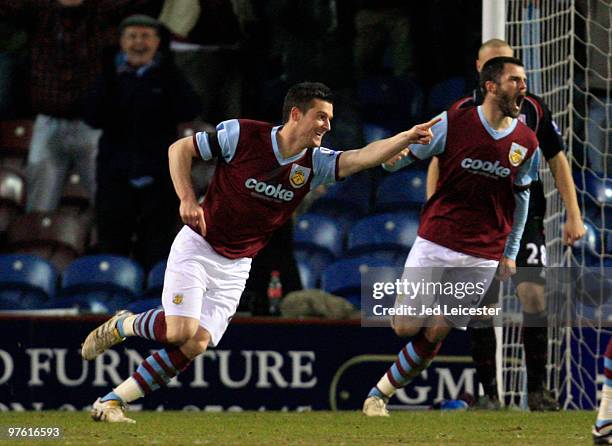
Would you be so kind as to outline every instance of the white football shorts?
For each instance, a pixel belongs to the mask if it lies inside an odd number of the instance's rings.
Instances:
[[[417,236],[415,241],[406,260],[402,277],[402,282],[406,281],[416,284],[422,283],[420,290],[426,289],[424,284],[432,284],[428,292],[416,291],[411,296],[397,295],[395,306],[405,305],[416,308],[414,315],[418,318],[426,319],[429,315],[422,309],[436,307],[442,310],[463,307],[478,307],[493,279],[499,262],[495,260],[485,259],[461,253],[437,244]],[[455,315],[446,318],[456,327],[463,327],[469,322],[470,318],[463,315]],[[465,291],[467,283],[475,285],[470,289],[474,293],[469,295]],[[440,293],[440,289],[449,290],[453,290],[448,295]],[[462,290],[462,296],[456,290]]]
[[[211,346],[217,346],[238,306],[251,266],[252,258],[229,259],[215,252],[205,239],[185,225],[177,235],[172,245],[166,267],[162,297],[163,308],[167,316],[182,316],[200,320],[198,324],[211,334]]]

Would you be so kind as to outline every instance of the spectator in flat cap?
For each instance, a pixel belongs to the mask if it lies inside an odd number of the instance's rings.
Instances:
[[[177,124],[193,120],[200,112],[200,103],[191,86],[175,65],[167,51],[168,39],[164,38],[166,30],[158,21],[149,16],[133,15],[120,22],[119,48],[107,54],[104,60],[103,74],[96,84],[87,105],[86,120],[93,127],[102,129],[97,164],[98,189],[96,199],[97,204],[96,215],[100,251],[132,257],[148,269],[158,261],[166,257],[175,234],[178,212],[178,202],[167,170],[167,148],[177,137]]]
[[[27,163],[27,211],[52,211],[58,207],[69,169],[75,170],[92,202],[96,187],[95,174],[95,164],[97,144],[100,132],[89,127],[83,120],[83,100],[101,70],[102,53],[107,44],[108,35],[127,14],[142,10],[152,0],[0,0],[0,16],[24,27],[28,35],[30,51],[30,93],[32,110],[36,115]]]

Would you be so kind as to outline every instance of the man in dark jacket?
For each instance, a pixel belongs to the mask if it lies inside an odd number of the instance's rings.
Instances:
[[[120,23],[120,51],[109,55],[105,60],[103,72],[88,101],[86,119],[91,126],[102,129],[97,162],[97,221],[99,246],[102,251],[126,256],[131,255],[146,268],[167,256],[175,231],[178,204],[167,169],[167,147],[177,138],[177,124],[195,119],[200,110],[200,102],[187,81],[172,62],[167,47],[166,31],[158,21],[146,15],[132,15]],[[135,244],[131,243],[135,234]]]

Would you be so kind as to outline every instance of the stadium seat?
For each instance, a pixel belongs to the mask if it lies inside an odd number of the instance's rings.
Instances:
[[[436,84],[431,89],[427,101],[427,111],[429,116],[432,117],[446,110],[456,101],[465,95],[466,91],[466,81],[464,77],[456,76],[444,80]]]
[[[303,288],[311,287],[316,288],[320,288],[320,282],[323,271],[336,259],[327,251],[296,248],[294,251],[294,257],[296,261],[302,282]]]
[[[162,306],[161,295],[159,297],[149,298],[140,299],[131,303],[127,305],[127,309],[135,314],[141,313],[158,307]]]
[[[66,266],[84,252],[89,234],[91,223],[87,217],[64,214],[57,212],[32,212],[19,217],[9,226],[7,237],[8,251],[18,253],[28,253],[40,256],[52,262],[60,272],[64,270]]]
[[[163,289],[165,272],[167,263],[166,259],[155,264],[148,274],[147,277],[146,287],[142,296],[141,295],[141,299],[157,298],[161,303],[161,297]]]
[[[391,272],[394,279],[400,276],[395,274],[397,270],[393,263],[367,256],[360,256],[362,257],[346,258],[340,259],[327,267],[324,272],[322,278],[322,288],[327,292],[344,297],[355,306],[361,308],[361,274],[366,272],[371,268],[385,268],[387,273]]]
[[[69,175],[63,190],[60,202],[60,208],[63,213],[70,213],[75,215],[79,215],[90,207],[90,199],[86,190],[81,181],[80,175],[74,172]]]
[[[375,209],[378,213],[387,211],[396,212],[408,209],[418,209],[426,200],[426,172],[419,170],[414,170],[409,168],[397,171],[385,177],[380,183],[376,193]]]
[[[589,196],[594,198],[596,202],[600,205],[612,205],[612,179],[602,178],[597,177],[593,175],[588,175],[586,185],[586,191]]]
[[[16,155],[25,159],[27,158],[32,132],[33,122],[30,120],[5,120],[0,122],[0,153]]]
[[[11,168],[5,167],[0,167],[0,202],[7,202],[12,204],[21,208],[25,206],[26,193],[25,186],[25,179],[21,173]]]
[[[309,211],[352,220],[367,214],[370,212],[371,199],[373,188],[373,181],[369,172],[364,171],[328,187],[326,193],[314,201]]]
[[[367,217],[357,222],[350,230],[348,234],[348,240],[347,253],[352,254],[356,254],[369,253],[373,251],[383,251],[397,252],[401,257],[405,257],[416,239],[419,223],[419,216],[417,211],[410,212],[385,213]],[[388,259],[396,262],[395,255]]]
[[[19,172],[10,168],[0,166],[0,246],[5,244],[8,228],[17,217],[22,214],[25,207],[25,180]]]
[[[48,261],[31,255],[7,254],[0,256],[0,309],[10,310],[17,309],[30,309],[45,308],[54,297],[57,278],[57,274],[54,268]]]
[[[314,213],[306,213],[297,218],[294,230],[294,248],[313,251],[320,250],[325,250],[335,257],[339,257],[342,253],[343,249],[343,240],[344,236],[342,224],[331,217]]]
[[[363,138],[365,145],[375,141],[393,136],[394,132],[390,129],[380,124],[375,123],[365,122],[363,125]]]
[[[135,301],[137,296],[141,295],[144,276],[144,272],[138,264],[127,258],[113,255],[94,255],[79,258],[70,264],[63,274],[59,301],[62,307],[69,307],[76,306],[86,311],[93,312],[113,312],[125,307],[131,302]]]
[[[584,223],[586,233],[584,237],[573,244],[574,251],[578,251],[579,254],[582,251],[589,254],[597,256],[601,253],[601,233],[599,229],[587,218],[585,218]]]
[[[308,261],[300,260],[296,261],[301,282],[303,289],[311,289],[318,288],[318,280],[317,273]]]

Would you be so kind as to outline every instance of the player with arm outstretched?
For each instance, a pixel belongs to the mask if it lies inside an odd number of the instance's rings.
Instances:
[[[532,182],[528,216],[517,259],[517,273],[513,278],[523,309],[524,326],[522,336],[525,354],[528,382],[528,404],[531,410],[558,410],[558,404],[544,386],[548,347],[548,336],[545,309],[545,282],[544,273],[546,248],[543,223],[546,207],[542,181]],[[563,141],[549,109],[541,98],[528,93],[523,102],[519,116],[524,123],[536,133],[542,153],[549,166],[566,209],[567,219],[563,229],[563,241],[570,245],[583,236],[585,231],[578,204],[570,167],[563,150]],[[496,340],[491,317],[482,317],[468,330],[472,353],[478,377],[486,395],[478,401],[478,407],[493,409],[500,407],[497,389],[495,356],[496,352]],[[476,64],[477,72],[490,58],[502,56],[512,57],[514,51],[506,41],[491,38],[480,47]],[[438,186],[439,170],[437,158],[433,158],[428,169],[427,186],[427,196],[431,198]],[[480,90],[475,90],[472,95],[461,99],[451,106],[452,110],[480,105],[483,100]],[[494,305],[498,300],[500,283],[496,280],[487,292],[482,305]]]
[[[430,143],[432,135],[431,128],[438,120],[415,126],[390,138],[374,142],[361,149],[338,152],[321,147],[322,138],[331,128],[333,107],[331,91],[323,84],[306,82],[290,87],[283,105],[283,126],[276,126],[263,122],[242,119],[225,121],[218,125],[215,132],[200,132],[191,137],[178,140],[169,149],[170,172],[180,203],[180,214],[185,225],[174,240],[168,259],[162,296],[163,310],[155,309],[136,315],[123,311],[90,333],[83,345],[82,356],[89,361],[129,336],[138,336],[161,342],[165,347],[144,360],[132,376],[93,404],[92,415],[95,421],[134,422],[123,414],[126,404],[159,388],[183,370],[210,346],[218,345],[237,307],[249,273],[252,258],[265,246],[274,231],[286,222],[307,193],[319,185],[333,183],[354,173],[378,165],[412,143]],[[202,204],[198,203],[191,182],[192,158],[218,159],[218,164]]]
[[[442,120],[431,129],[435,137],[429,145],[414,145],[402,152],[385,164],[395,170],[414,161],[437,155],[440,163],[440,187],[424,207],[416,240],[405,263],[404,278],[417,269],[443,269],[444,274],[452,275],[453,267],[469,268],[462,278],[464,282],[483,285],[482,290],[471,303],[478,306],[498,267],[500,276],[509,277],[514,271],[516,257],[526,217],[530,183],[536,178],[539,155],[538,143],[535,134],[518,119],[521,103],[526,95],[526,77],[522,62],[509,56],[490,59],[481,72],[480,83],[485,99],[482,106],[444,112],[441,116]],[[436,354],[451,328],[464,326],[469,320],[453,321],[444,315],[424,317],[397,315],[392,318],[392,328],[400,337],[411,336],[411,340],[399,354],[397,359],[372,389],[364,403],[363,412],[369,416],[388,416],[386,403],[396,390],[406,385],[426,368]]]

